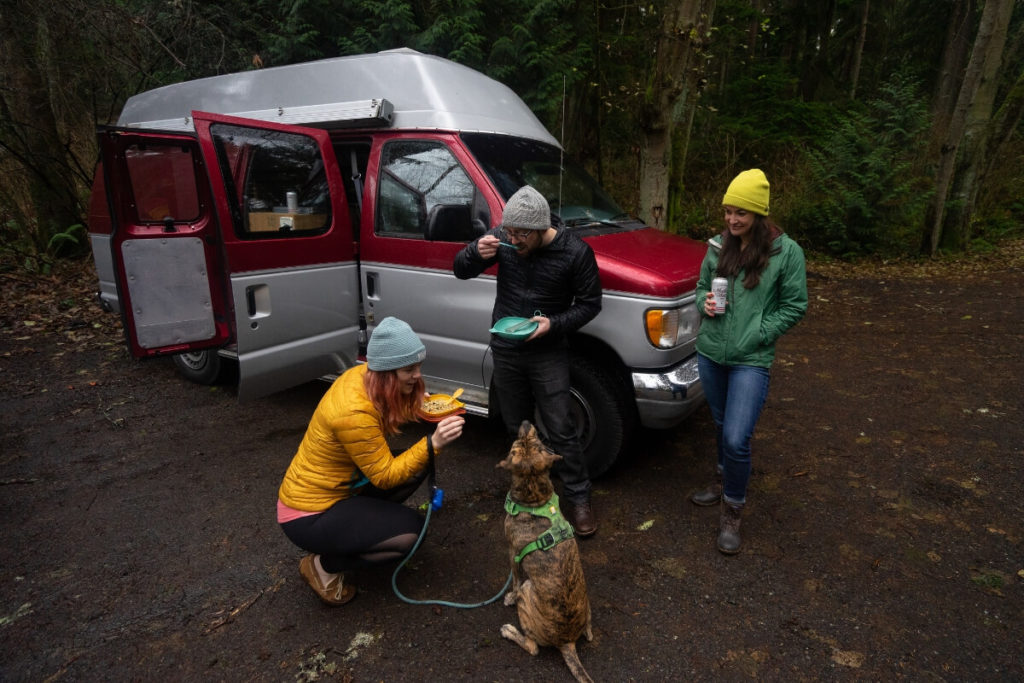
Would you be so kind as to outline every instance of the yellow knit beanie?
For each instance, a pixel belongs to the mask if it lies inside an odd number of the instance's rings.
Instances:
[[[735,177],[730,184],[724,196],[722,204],[748,210],[764,216],[769,215],[769,183],[764,173],[759,169],[751,169],[742,172]]]

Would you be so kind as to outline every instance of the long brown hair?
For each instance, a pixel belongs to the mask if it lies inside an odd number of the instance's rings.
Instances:
[[[419,379],[412,392],[408,394],[402,393],[401,386],[395,370],[377,371],[367,369],[364,379],[364,386],[370,400],[380,415],[382,429],[386,435],[400,434],[400,426],[405,423],[417,420],[417,408],[421,404],[425,389],[423,379]]]
[[[716,271],[718,275],[725,277],[735,276],[744,271],[743,287],[753,289],[759,284],[761,275],[773,254],[772,247],[774,241],[783,231],[764,215],[756,214],[751,229],[751,239],[747,248],[743,250],[740,238],[732,235],[728,229],[723,232],[723,244]]]

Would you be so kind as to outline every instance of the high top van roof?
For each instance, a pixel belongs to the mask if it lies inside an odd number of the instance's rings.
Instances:
[[[201,111],[324,128],[360,125],[368,108],[376,112],[376,124],[398,129],[423,129],[498,133],[523,137],[560,146],[521,99],[509,87],[474,70],[446,59],[403,48],[371,54],[335,58],[210,77],[166,86],[135,95],[126,102],[117,126],[170,130],[193,130],[191,111]]]

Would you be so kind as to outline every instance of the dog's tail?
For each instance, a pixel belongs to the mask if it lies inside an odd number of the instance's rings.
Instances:
[[[559,646],[559,649],[574,678],[580,683],[593,683],[593,681],[584,668],[577,654],[574,641]]]

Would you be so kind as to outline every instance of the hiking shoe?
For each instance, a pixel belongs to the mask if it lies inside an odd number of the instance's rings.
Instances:
[[[722,480],[719,478],[709,484],[703,489],[694,493],[691,497],[691,502],[696,505],[701,506],[712,506],[718,504],[720,501],[723,489]]]
[[[300,574],[324,603],[333,606],[343,605],[355,597],[356,589],[354,585],[345,583],[343,574],[338,573],[325,586],[321,581],[318,573],[314,564],[314,555],[310,554],[302,558],[300,562]]]
[[[726,502],[723,498],[721,505],[720,530],[717,541],[717,549],[724,554],[731,555],[737,554],[740,549],[741,540],[739,535],[743,505],[737,505]]]
[[[588,501],[581,504],[576,504],[568,501],[563,507],[563,513],[574,529],[576,534],[581,537],[585,537],[593,535],[597,529],[596,522],[590,502]]]

